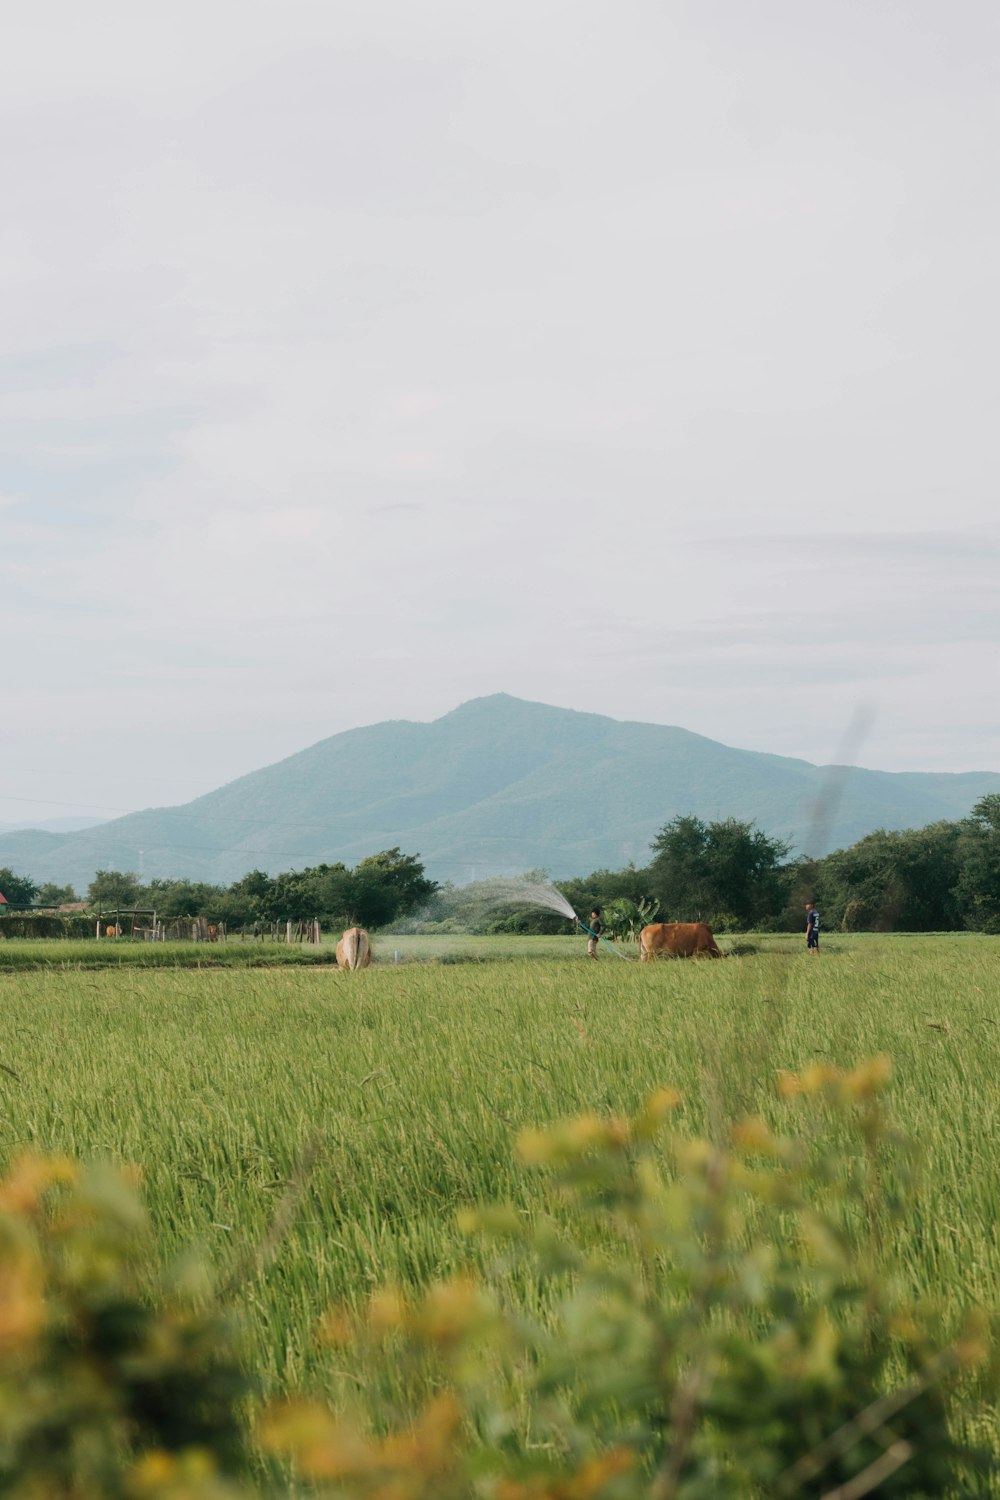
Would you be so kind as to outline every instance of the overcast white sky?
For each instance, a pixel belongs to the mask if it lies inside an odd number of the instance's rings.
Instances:
[[[39,1],[5,10],[0,42],[0,618],[2,649],[0,819],[21,820],[180,802],[345,728],[393,717],[431,719],[473,696],[499,691],[621,717],[677,724],[740,746],[829,761],[859,705],[876,715],[859,760],[888,769],[1000,769],[996,726],[999,532],[997,501],[1000,7],[988,0],[388,0]]]

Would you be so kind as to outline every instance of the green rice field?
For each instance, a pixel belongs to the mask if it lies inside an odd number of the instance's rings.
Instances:
[[[387,1280],[417,1288],[468,1263],[471,1250],[454,1223],[461,1206],[508,1200],[531,1211],[543,1204],[543,1183],[515,1167],[511,1145],[518,1128],[584,1111],[630,1112],[660,1084],[681,1089],[680,1125],[700,1134],[752,1111],[788,1128],[792,1106],[774,1092],[777,1073],[821,1061],[843,1066],[884,1051],[895,1065],[887,1100],[894,1122],[918,1143],[921,1163],[898,1260],[913,1291],[936,1297],[946,1317],[973,1302],[1000,1307],[1000,938],[950,936],[832,938],[818,960],[806,955],[797,937],[752,939],[758,951],[723,962],[585,962],[579,940],[381,938],[372,970],[346,975],[322,965],[193,969],[128,965],[124,944],[115,968],[91,970],[67,951],[57,965],[50,944],[6,944],[0,956],[0,1155],[4,1163],[22,1147],[139,1164],[162,1259],[194,1243],[221,1269],[250,1266],[291,1183],[304,1176],[296,1214],[269,1262],[239,1280],[254,1364],[268,1394],[318,1390],[337,1402],[346,1376],[316,1342],[315,1326],[332,1300],[358,1305]],[[15,971],[5,960],[28,964],[30,948],[49,966]]]

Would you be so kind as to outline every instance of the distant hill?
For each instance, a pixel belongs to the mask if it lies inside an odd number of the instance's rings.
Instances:
[[[814,855],[847,845],[875,828],[900,829],[964,816],[983,794],[1000,791],[1000,773],[893,773],[853,768],[822,768],[800,760],[732,748],[680,728],[630,722],[528,702],[501,694],[470,701],[432,723],[392,721],[341,733],[180,807],[144,810],[76,833],[24,832],[0,836],[0,864],[42,881],[87,885],[99,867],[228,883],[253,868],[276,871],[341,860],[351,865],[367,854],[396,845],[422,856],[432,877],[457,882],[544,867],[555,878],[647,860],[649,841],[666,820],[680,813],[749,819]],[[815,821],[817,798],[829,811],[822,829]]]
[[[0,822],[0,834],[12,832],[33,832],[38,831],[60,833],[67,833],[97,826],[108,819],[83,816],[67,816],[48,820],[33,821],[29,819],[18,822]]]

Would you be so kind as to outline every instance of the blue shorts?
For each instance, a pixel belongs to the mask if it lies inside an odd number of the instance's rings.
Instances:
[[[818,948],[819,944],[819,933],[817,928],[810,928],[807,934],[807,948]]]

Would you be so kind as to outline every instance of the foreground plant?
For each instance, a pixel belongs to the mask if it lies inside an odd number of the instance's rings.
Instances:
[[[908,1152],[886,1123],[880,1097],[890,1075],[886,1060],[876,1059],[848,1073],[820,1065],[780,1078],[778,1110],[786,1120],[799,1108],[840,1117],[842,1145],[835,1155],[810,1148],[808,1113],[792,1137],[754,1116],[707,1141],[674,1127],[681,1096],[661,1089],[633,1119],[585,1116],[521,1135],[517,1149],[526,1170],[546,1174],[551,1215],[534,1221],[503,1207],[463,1216],[463,1228],[500,1247],[492,1278],[458,1277],[415,1298],[383,1287],[362,1310],[331,1309],[320,1332],[360,1387],[356,1410],[302,1400],[271,1406],[257,1425],[256,1442],[270,1460],[290,1463],[293,1479],[273,1481],[269,1492],[375,1500],[721,1500],[727,1497],[911,1497],[986,1493],[992,1462],[959,1442],[973,1399],[996,1400],[1000,1379],[986,1316],[976,1313],[947,1335],[902,1290],[895,1250],[906,1228],[910,1186]],[[71,1162],[22,1158],[0,1185],[0,1493],[22,1500],[244,1500],[253,1493],[240,1414],[247,1385],[232,1324],[201,1288],[197,1306],[178,1283],[145,1274],[148,1229],[134,1183],[121,1174],[84,1171]]]
[[[70,1161],[22,1156],[0,1184],[0,1494],[26,1499],[155,1496],[160,1500],[218,1500],[236,1492],[227,1480],[245,1467],[246,1443],[238,1408],[250,1384],[239,1362],[234,1323],[216,1310],[199,1311],[183,1287],[183,1275],[161,1280],[140,1272],[150,1233],[134,1180],[127,1173],[81,1168]],[[190,1268],[202,1292],[201,1273]]]
[[[441,1391],[424,1411],[404,1424],[390,1399],[376,1416],[381,1435],[305,1402],[275,1410],[264,1432],[267,1444],[296,1457],[302,1473],[329,1494],[399,1500],[488,1494],[498,1500],[708,1500],[727,1496],[824,1497],[828,1500],[963,1493],[988,1460],[954,1441],[972,1372],[996,1386],[985,1317],[976,1313],[948,1340],[933,1339],[920,1308],[909,1303],[894,1280],[891,1228],[905,1210],[905,1154],[884,1123],[879,1096],[890,1069],[877,1058],[849,1073],[819,1066],[779,1081],[782,1095],[840,1111],[853,1128],[856,1152],[845,1172],[843,1159],[811,1158],[806,1148],[755,1117],[736,1124],[724,1146],[669,1130],[680,1095],[661,1090],[635,1119],[580,1118],[520,1136],[519,1155],[527,1168],[548,1173],[558,1217],[531,1224],[505,1208],[463,1216],[464,1228],[507,1244],[496,1287],[515,1280],[549,1311],[532,1319],[468,1280],[441,1285],[414,1303],[387,1288],[361,1316],[334,1311],[325,1335],[350,1351],[372,1390],[379,1368],[427,1380],[430,1360]],[[896,1185],[885,1182],[884,1155],[895,1155]]]

